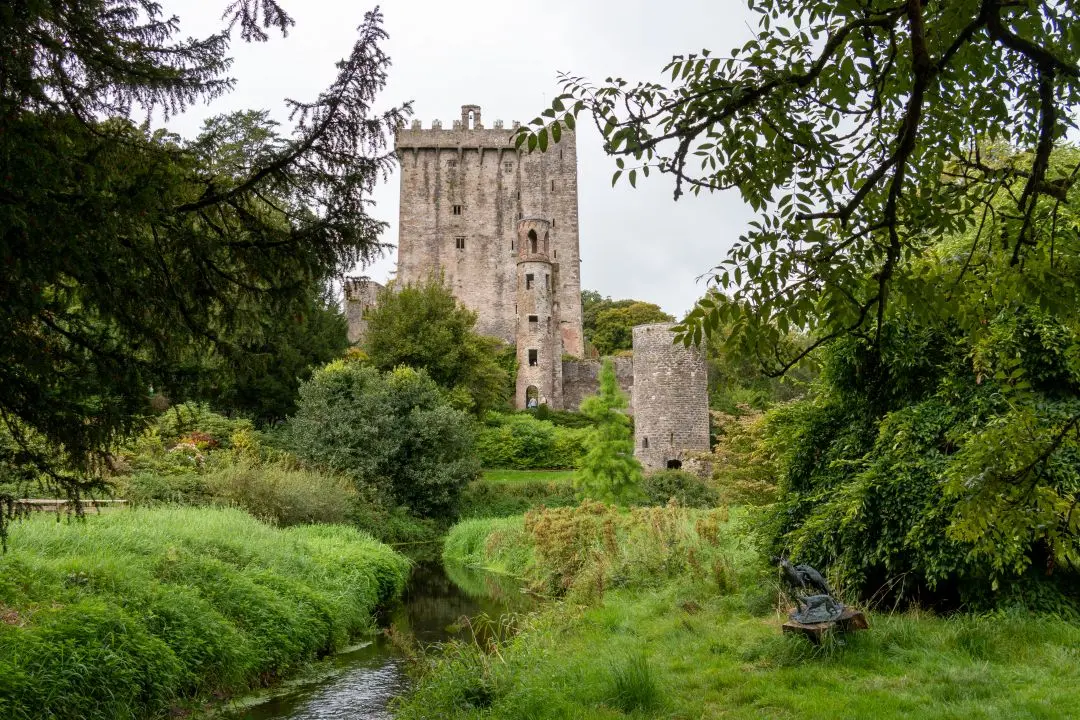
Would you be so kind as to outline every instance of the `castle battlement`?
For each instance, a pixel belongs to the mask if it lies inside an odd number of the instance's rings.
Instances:
[[[491,128],[483,126],[479,105],[464,105],[460,119],[455,119],[448,128],[438,119],[433,120],[429,128],[424,128],[421,120],[415,118],[409,126],[401,125],[396,130],[396,148],[402,149],[459,148],[464,149],[481,148],[488,149],[493,148],[516,151],[512,138],[514,133],[522,124],[514,120],[508,130],[502,120],[495,120]],[[563,134],[572,134],[572,131],[566,130]]]

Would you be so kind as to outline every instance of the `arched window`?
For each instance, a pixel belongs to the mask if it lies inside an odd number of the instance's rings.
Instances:
[[[528,234],[528,238],[530,242],[530,252],[534,254],[538,253],[538,238],[536,234],[535,230],[529,230]]]
[[[468,129],[475,129],[475,111],[469,111],[468,118],[468,123],[467,125]]]
[[[526,408],[534,408],[538,407],[539,398],[538,387],[531,385],[526,388]]]

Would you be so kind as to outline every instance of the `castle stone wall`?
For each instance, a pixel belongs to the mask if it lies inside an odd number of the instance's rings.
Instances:
[[[580,287],[576,146],[575,133],[567,132],[546,153],[520,153],[511,142],[512,129],[504,129],[498,120],[492,128],[484,127],[479,106],[466,105],[450,130],[436,122],[427,130],[417,122],[397,130],[395,147],[401,169],[401,195],[398,254],[398,278],[403,284],[422,282],[432,275],[441,275],[461,302],[478,313],[477,331],[516,343],[517,321],[517,225],[522,218],[542,218],[550,221],[550,260],[557,268],[558,285],[552,288],[562,352],[580,357],[583,353]]]
[[[367,309],[375,305],[378,293],[384,286],[366,277],[349,277],[344,280],[343,286],[345,301],[344,305],[347,322],[347,336],[350,344],[357,345],[362,343],[367,330],[367,321],[365,315]]]
[[[635,414],[635,455],[647,471],[661,470],[673,463],[681,464],[691,459],[691,454],[709,451],[709,422],[706,360],[699,348],[673,344],[672,323],[657,323],[633,327],[633,391]]]
[[[563,405],[565,410],[577,411],[585,397],[596,394],[599,389],[599,375],[601,368],[601,361],[588,359],[563,359],[562,365]],[[632,357],[613,357],[618,385],[627,396],[630,404],[628,413],[633,415],[633,396],[634,374]]]

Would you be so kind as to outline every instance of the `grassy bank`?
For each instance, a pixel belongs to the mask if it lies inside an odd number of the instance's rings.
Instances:
[[[618,513],[593,506],[589,509],[547,511],[520,518],[467,522],[451,530],[445,553],[472,563],[515,572],[567,595],[540,615],[521,622],[521,631],[495,651],[465,644],[453,646],[433,663],[411,696],[398,709],[398,718],[714,718],[1070,718],[1080,702],[1079,626],[1059,619],[1021,614],[940,618],[924,614],[870,614],[872,629],[816,648],[800,637],[782,636],[779,588],[747,542],[749,522],[738,516],[725,522],[718,512],[663,508]]]
[[[174,707],[268,683],[306,661],[344,646],[351,637],[372,627],[372,610],[402,591],[409,563],[389,548],[352,529],[339,526],[314,526],[274,529],[237,510],[206,508],[162,508],[118,512],[67,524],[48,517],[31,518],[15,527],[9,552],[0,558],[0,717],[24,720],[47,718],[140,718],[164,716]]]
[[[485,470],[481,478],[469,484],[464,491],[461,502],[461,516],[467,518],[489,518],[519,515],[539,506],[560,507],[576,504],[577,500],[572,483],[574,470]]]

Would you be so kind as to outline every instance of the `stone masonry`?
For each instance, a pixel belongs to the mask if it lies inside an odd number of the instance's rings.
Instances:
[[[561,351],[579,358],[584,354],[581,323],[576,144],[575,133],[567,132],[545,152],[529,154],[516,149],[511,140],[512,131],[497,120],[491,128],[484,127],[479,106],[465,105],[453,127],[445,130],[437,120],[429,130],[415,120],[410,128],[398,128],[395,147],[401,168],[398,277],[403,284],[421,282],[434,274],[441,274],[462,303],[479,313],[477,331],[515,343],[519,321],[517,275],[519,222],[527,217],[548,220],[550,259],[559,282],[552,289],[554,308],[558,310]]]
[[[480,106],[465,105],[449,130],[436,120],[428,130],[418,121],[398,129],[395,148],[401,169],[401,187],[397,278],[403,284],[419,283],[440,275],[463,304],[478,313],[477,332],[517,345],[519,360],[517,407],[524,408],[531,401],[562,408],[561,362],[563,355],[582,357],[583,345],[580,293],[576,147],[575,134],[569,131],[544,153],[527,154],[516,149],[511,140],[512,131],[497,120],[490,129],[483,125]],[[530,231],[536,235],[539,248],[522,247]]]
[[[673,344],[672,323],[656,323],[633,327],[633,401],[635,413],[635,454],[647,472],[669,468],[681,468],[694,454],[709,451],[709,422],[707,364],[699,348]]]
[[[529,154],[516,149],[511,140],[513,129],[496,120],[490,128],[483,125],[480,106],[466,105],[448,130],[437,120],[426,130],[418,120],[397,130],[395,147],[401,171],[397,282],[406,285],[440,277],[463,304],[478,313],[477,331],[515,345],[518,369],[515,405],[519,409],[544,403],[554,409],[577,410],[583,398],[598,391],[600,361],[582,359],[584,352],[580,292],[576,136],[568,131],[545,152]],[[709,450],[706,365],[699,351],[672,345],[670,323],[634,327],[634,358],[616,358],[618,385],[631,396],[631,409],[636,419],[636,454],[648,471],[689,460],[687,453]],[[350,278],[344,283],[350,342],[359,343],[367,326],[363,316],[381,286],[367,278]]]
[[[578,410],[582,400],[598,391],[601,360],[567,358],[562,361],[563,407],[568,410]],[[631,357],[613,357],[617,382],[621,390],[627,395],[629,402],[628,414],[633,414],[633,362]]]
[[[350,343],[357,344],[367,331],[367,321],[365,315],[367,309],[374,305],[379,291],[383,289],[382,285],[365,276],[344,278],[345,311],[348,327],[348,339]]]

